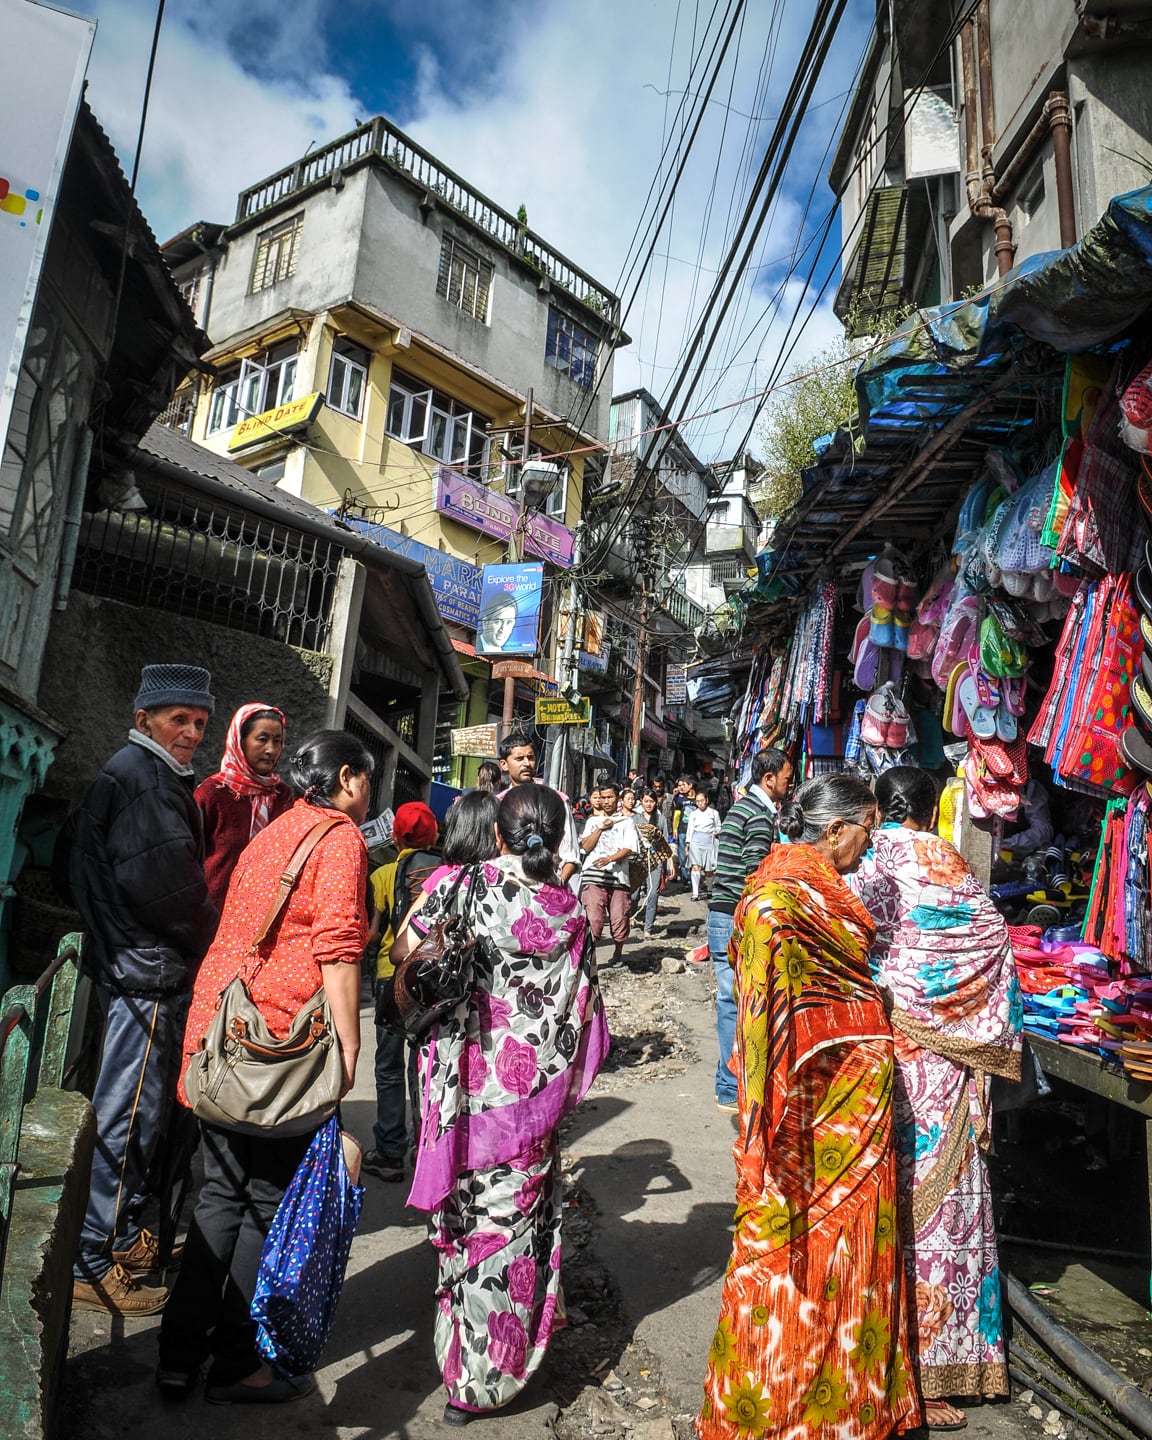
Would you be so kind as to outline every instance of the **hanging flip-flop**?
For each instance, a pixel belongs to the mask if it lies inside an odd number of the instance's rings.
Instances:
[[[1007,743],[1015,740],[1019,732],[1017,716],[1009,706],[1006,693],[1002,693],[995,711],[996,721],[996,734],[999,739]]]
[[[1152,745],[1134,724],[1125,729],[1120,738],[1120,750],[1125,761],[1134,768],[1152,776]]]
[[[977,682],[973,669],[969,665],[967,674],[961,677],[956,694],[967,718],[971,733],[980,739],[993,739],[996,735],[996,721],[995,712],[981,704]]]

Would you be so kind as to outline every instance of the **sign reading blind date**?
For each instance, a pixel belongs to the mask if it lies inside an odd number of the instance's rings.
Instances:
[[[498,759],[498,728],[495,723],[455,729],[451,733],[451,753],[455,756]]]
[[[489,656],[536,655],[543,595],[544,566],[538,563],[508,565],[487,565],[483,569],[476,649],[478,654]]]
[[[535,703],[535,719],[537,726],[560,725],[587,725],[591,718],[591,700],[587,697],[580,697],[576,704],[564,698],[538,697]]]

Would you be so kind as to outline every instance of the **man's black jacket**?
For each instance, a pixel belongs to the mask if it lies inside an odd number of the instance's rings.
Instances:
[[[208,897],[203,868],[204,846],[201,819],[193,797],[194,779],[179,777],[161,757],[131,742],[110,758],[73,818],[73,841],[70,865],[71,895],[85,922],[84,968],[97,980],[123,993],[151,996],[190,992],[197,968],[214,935],[218,916]]]

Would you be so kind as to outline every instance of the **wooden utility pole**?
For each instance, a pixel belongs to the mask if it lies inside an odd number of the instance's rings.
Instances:
[[[508,564],[519,564],[526,511],[526,475],[529,453],[529,446],[533,409],[533,389],[529,388],[526,395],[518,510],[516,521],[509,538],[508,551]],[[504,682],[501,738],[505,738],[511,731],[514,716],[515,676],[505,676]]]
[[[646,571],[641,567],[640,627],[637,652],[637,668],[633,696],[630,753],[630,763],[633,768],[640,770],[640,748],[644,706],[644,678],[648,649],[649,588]]]

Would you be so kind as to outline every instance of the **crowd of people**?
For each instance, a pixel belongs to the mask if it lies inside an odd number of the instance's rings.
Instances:
[[[373,867],[362,833],[372,790],[373,756],[349,733],[324,730],[286,749],[286,717],[276,706],[253,701],[232,716],[219,771],[195,787],[192,760],[215,706],[206,670],[178,664],[144,666],[128,742],[107,761],[72,822],[71,884],[87,933],[82,957],[102,1006],[105,1039],[93,1096],[99,1134],[74,1281],[74,1305],[132,1316],[162,1312],[157,1383],[169,1399],[189,1393],[205,1375],[206,1398],[219,1404],[280,1403],[310,1393],[312,1376],[284,1373],[261,1357],[250,1311],[265,1235],[318,1127],[242,1131],[200,1120],[202,1174],[183,1251],[166,1256],[143,1222],[169,1138],[190,1121],[185,1081],[225,989],[239,976],[271,1035],[283,1040],[302,1006],[323,995],[347,1094],[359,1062],[364,977],[386,992],[395,971],[463,903],[477,939],[467,993],[417,1045],[382,1024],[375,1034],[376,1119],[362,1170],[382,1181],[412,1180],[408,1204],[426,1212],[438,1259],[434,1338],[452,1426],[506,1405],[529,1383],[563,1317],[559,1127],[591,1087],[610,1045],[598,973],[622,958],[635,917],[651,939],[663,888],[676,879],[707,905],[707,951],[716,979],[716,1106],[735,1117],[735,1228],[697,1428],[702,1440],[847,1427],[861,1439],[965,1425],[954,1400],[1007,1393],[998,1263],[986,1169],[990,1077],[1019,1078],[1021,1003],[1005,924],[959,853],[935,832],[938,785],[928,772],[900,766],[871,787],[847,775],[821,776],[793,790],[793,761],[780,749],[760,752],[739,797],[723,779],[608,778],[576,805],[539,780],[532,741],[512,734],[440,823],[426,804],[411,801],[395,811],[390,858]],[[298,854],[307,853],[271,933],[262,924]],[[154,1281],[161,1257],[179,1266],[172,1291]]]

